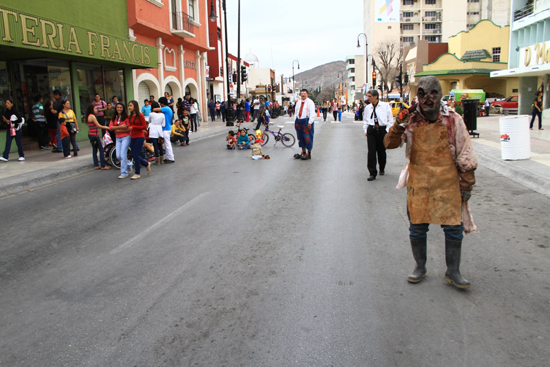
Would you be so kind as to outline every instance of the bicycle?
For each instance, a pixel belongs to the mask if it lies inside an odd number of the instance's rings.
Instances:
[[[242,120],[238,120],[236,124],[237,130],[235,133],[236,137],[238,137],[239,136],[241,131],[244,130],[245,132],[248,136],[251,143],[253,143],[256,139],[256,135],[247,132],[251,129],[247,128],[245,128],[240,125],[242,125],[244,121]]]
[[[275,140],[275,145],[280,141],[286,147],[291,147],[296,143],[296,138],[290,133],[281,133],[281,131],[284,126],[278,125],[279,130],[276,132],[269,129],[269,126],[265,126],[265,130],[263,131],[263,135],[261,139],[263,140],[262,146],[265,146],[269,140],[269,135],[265,132],[270,132]]]

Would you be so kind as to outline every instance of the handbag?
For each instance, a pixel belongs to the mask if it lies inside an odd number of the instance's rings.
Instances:
[[[71,134],[76,134],[77,130],[76,124],[73,122],[69,122],[68,127],[68,132]],[[69,119],[69,118],[67,114],[63,111],[61,112],[65,115],[67,122]]]

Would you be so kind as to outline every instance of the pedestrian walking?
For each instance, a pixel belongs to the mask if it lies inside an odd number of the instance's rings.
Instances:
[[[109,126],[111,131],[115,131],[116,141],[116,155],[120,163],[121,174],[117,177],[121,179],[127,178],[132,168],[132,164],[128,159],[128,149],[130,145],[131,139],[130,135],[128,117],[125,106],[121,103],[117,103],[115,107],[115,113],[114,113]]]
[[[93,163],[96,170],[107,170],[112,169],[108,166],[106,166],[105,161],[103,145],[99,135],[99,130],[107,130],[110,128],[101,124],[100,124],[97,118],[96,114],[98,113],[96,104],[93,103],[88,106],[86,114],[86,120],[88,124],[89,129],[88,136],[90,143],[92,146],[92,153]],[[99,162],[98,159],[98,153],[99,155]]]
[[[380,171],[380,175],[385,175],[386,157],[386,149],[384,145],[384,137],[388,129],[393,122],[393,117],[391,109],[388,103],[379,101],[379,95],[377,90],[373,89],[367,92],[367,97],[370,103],[365,109],[363,117],[364,124],[363,129],[367,138],[368,152],[367,166],[370,174],[368,181],[374,181],[378,173],[377,166],[377,160]]]
[[[213,99],[210,99],[208,106],[209,111],[212,122],[214,122],[216,119],[216,103],[214,103]]]
[[[534,121],[536,116],[538,116],[539,126],[539,130],[544,130],[542,127],[542,98],[543,94],[541,91],[537,91],[539,92],[536,92],[534,101],[532,107],[532,118],[530,124],[530,128],[532,131]]]
[[[251,122],[253,122],[257,119],[261,105],[261,101],[260,101],[259,97],[255,97],[255,98],[252,104],[252,109],[253,114]]]
[[[245,122],[250,122],[250,118],[251,106],[250,100],[247,98],[244,104],[244,118]]]
[[[74,112],[71,108],[70,101],[66,99],[63,104],[63,110],[59,113],[58,118],[65,118],[66,123],[66,127],[69,133],[69,139],[73,149],[73,156],[78,156],[78,148],[76,140],[76,135],[79,131],[78,121]]]
[[[221,105],[220,101],[216,101],[215,106],[216,114],[217,118],[220,118],[221,117],[221,113],[220,111]]]
[[[24,153],[23,148],[21,137],[22,137],[22,126],[24,121],[21,115],[15,106],[12,98],[7,98],[5,101],[5,108],[3,114],[3,120],[9,127],[6,131],[6,139],[5,148],[2,157],[0,157],[0,161],[7,162],[9,158],[9,154],[11,149],[12,140],[15,139],[18,149],[19,158],[17,159],[20,161],[25,161]]]
[[[154,165],[158,165],[163,164],[164,157],[163,140],[164,133],[163,132],[163,128],[165,125],[165,115],[161,112],[156,112],[160,109],[160,105],[156,102],[153,102],[151,105],[152,110],[149,117],[149,138],[151,139],[154,149],[155,161]]]
[[[53,100],[51,112],[55,115],[57,119],[56,128],[56,146],[52,152],[57,153],[63,152],[61,138],[60,134],[60,130],[59,115],[63,109],[63,105],[65,101],[62,97],[60,90],[54,90],[53,95]]]
[[[485,112],[487,117],[489,116],[490,108],[490,102],[486,99],[484,103]]]
[[[300,93],[301,99],[296,102],[296,110],[295,127],[299,143],[299,147],[302,149],[302,153],[293,155],[295,158],[305,160],[311,159],[311,155],[313,146],[314,131],[315,105],[313,101],[308,98],[308,93],[307,89],[302,89]]]
[[[331,109],[333,114],[334,121],[337,121],[338,115],[339,106],[337,101],[335,97],[331,105]]]
[[[44,110],[46,119],[47,127],[49,133],[50,141],[50,146],[55,150],[57,150],[56,143],[57,125],[58,121],[57,114],[52,113],[52,102],[48,101],[44,106]]]
[[[131,140],[130,145],[132,153],[132,157],[135,163],[134,171],[135,172],[131,179],[134,180],[140,179],[140,172],[141,166],[146,167],[147,175],[151,174],[151,164],[142,158],[141,154],[145,140],[145,131],[147,128],[147,123],[144,117],[140,112],[138,102],[134,100],[131,100],[128,105],[129,116],[128,119],[129,122],[128,129],[130,133]]]
[[[328,114],[328,110],[330,106],[329,101],[328,103],[327,99],[324,99],[321,106],[321,110],[323,115],[324,122],[326,122],[327,114]]]
[[[418,81],[417,90],[419,104],[400,112],[385,138],[385,146],[389,149],[397,148],[405,142],[406,146],[405,154],[409,161],[403,171],[398,187],[407,187],[407,209],[409,220],[409,234],[413,257],[417,264],[407,280],[411,283],[419,283],[426,276],[427,248],[427,234],[430,224],[440,224],[445,234],[445,256],[447,268],[445,280],[459,288],[468,288],[472,284],[460,274],[461,250],[464,230],[467,233],[475,230],[468,201],[475,181],[474,171],[477,166],[477,158],[467,129],[461,117],[452,110],[441,104],[442,90],[439,81],[432,76],[422,78]]]

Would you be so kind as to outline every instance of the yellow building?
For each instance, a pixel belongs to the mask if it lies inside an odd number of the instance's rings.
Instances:
[[[424,64],[423,71],[415,75],[415,79],[425,76],[435,76],[441,83],[444,95],[448,94],[452,89],[483,89],[489,97],[506,97],[518,91],[519,85],[519,78],[496,79],[489,76],[492,71],[508,69],[508,58],[510,30],[509,26],[500,27],[489,20],[482,20],[468,31],[462,31],[448,39],[448,52],[441,55],[437,60],[430,64]],[[410,92],[412,97],[417,94],[415,90]]]

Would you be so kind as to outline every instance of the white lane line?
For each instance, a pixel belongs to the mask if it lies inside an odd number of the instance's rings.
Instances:
[[[160,227],[167,224],[169,221],[191,207],[202,199],[210,193],[206,192],[196,197],[178,209],[167,215],[163,218],[155,223],[145,230],[118,247],[109,252],[112,254],[115,254],[127,249],[140,240],[152,232],[156,231]]]

